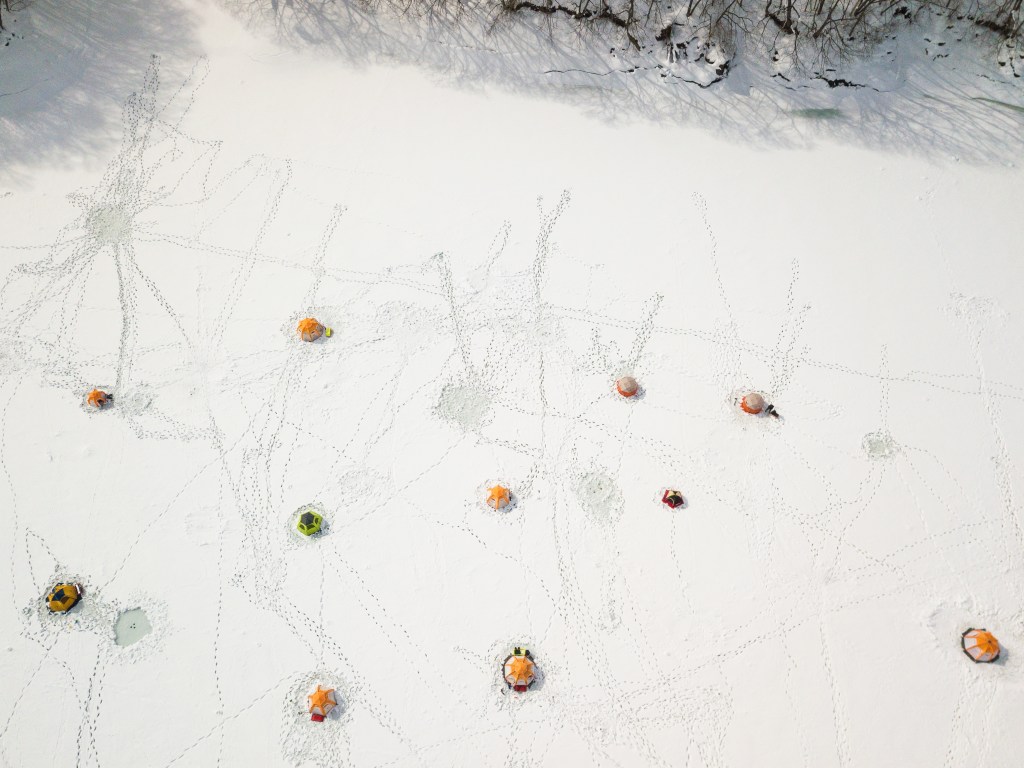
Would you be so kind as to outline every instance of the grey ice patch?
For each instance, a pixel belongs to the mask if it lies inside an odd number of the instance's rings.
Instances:
[[[579,477],[575,485],[575,490],[583,508],[595,521],[604,523],[611,522],[621,514],[623,506],[623,496],[613,479],[606,473],[599,471],[593,471]]]
[[[86,229],[96,242],[101,245],[115,245],[123,243],[130,239],[132,230],[132,218],[122,207],[113,205],[102,205],[90,210],[86,219]]]
[[[895,454],[898,450],[898,446],[889,433],[884,431],[877,431],[866,434],[862,441],[862,445],[865,452],[869,457],[876,459],[883,459],[888,458]]]
[[[118,646],[125,647],[136,643],[152,631],[152,627],[145,612],[142,608],[139,607],[123,611],[118,616],[114,626],[114,632],[115,642]]]
[[[488,393],[471,384],[462,384],[448,383],[442,390],[437,406],[437,412],[444,419],[458,426],[465,431],[477,431],[485,424],[491,408],[491,398]]]

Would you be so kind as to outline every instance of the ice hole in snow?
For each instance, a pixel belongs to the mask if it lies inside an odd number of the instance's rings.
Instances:
[[[468,431],[479,429],[483,424],[489,412],[491,404],[491,398],[487,393],[474,386],[466,384],[448,384],[443,388],[437,407],[438,413],[445,419]]]
[[[131,233],[131,218],[120,206],[101,206],[91,210],[87,218],[86,227],[93,238],[99,243],[105,245],[119,244],[127,240]]]
[[[891,435],[883,431],[869,433],[864,436],[862,444],[864,450],[871,458],[888,458],[897,452],[897,446]]]
[[[152,628],[145,613],[142,608],[134,608],[120,613],[114,625],[115,641],[118,646],[124,647],[136,643],[151,632]]]
[[[598,521],[608,522],[621,511],[623,500],[622,494],[611,477],[602,472],[592,472],[582,476],[579,480],[576,487],[577,494],[584,509]]]

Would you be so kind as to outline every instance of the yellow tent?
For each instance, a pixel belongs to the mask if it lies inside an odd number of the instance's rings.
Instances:
[[[46,600],[48,609],[54,613],[64,613],[71,609],[79,600],[81,596],[81,590],[78,585],[67,583],[59,583],[54,586],[47,596]]]

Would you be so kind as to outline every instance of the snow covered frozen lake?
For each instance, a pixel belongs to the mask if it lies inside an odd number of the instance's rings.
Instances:
[[[692,121],[668,114],[644,84],[605,92],[588,80],[532,90],[399,60],[365,62],[311,46],[283,46],[210,4],[150,29],[125,5],[123,45],[117,45],[116,16],[80,27],[40,0],[19,20],[30,33],[0,51],[0,385],[0,542],[7,566],[0,596],[0,766],[685,766],[689,768],[1019,766],[1024,695],[1024,314],[1024,177],[1019,164],[1024,115],[957,85],[926,119],[905,105],[939,98],[917,90],[898,103],[824,90],[767,118],[756,90],[728,97],[758,116],[714,113],[694,101]],[[506,687],[501,664],[519,646],[531,650],[538,677],[526,693]],[[961,649],[962,632],[986,627],[1003,648],[998,662],[974,665]],[[81,584],[82,599],[64,615],[43,603],[56,583]],[[319,685],[335,689],[339,706],[312,723],[305,698]],[[745,414],[736,402],[753,390],[777,406],[781,419]],[[306,344],[295,327],[309,316],[333,332]],[[295,530],[304,510],[323,518],[313,536]],[[495,485],[509,488],[509,505],[496,510],[485,500]],[[114,395],[102,410],[85,402],[94,387]],[[636,377],[636,397],[616,394],[617,378]],[[674,510],[661,501],[673,489],[686,499]]]

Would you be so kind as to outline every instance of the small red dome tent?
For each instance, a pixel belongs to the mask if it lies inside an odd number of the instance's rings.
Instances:
[[[685,500],[681,493],[676,490],[668,489],[663,492],[662,502],[670,508],[675,509],[683,505]]]

